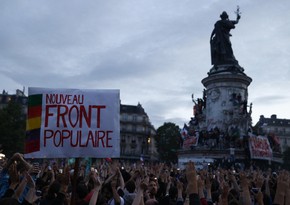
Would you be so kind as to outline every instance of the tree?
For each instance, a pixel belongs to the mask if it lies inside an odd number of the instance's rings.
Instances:
[[[176,163],[177,161],[177,151],[180,147],[180,142],[181,136],[179,126],[178,126],[173,123],[167,122],[169,123],[165,123],[157,129],[156,136],[156,144],[160,157],[161,160],[167,162],[171,162]]]
[[[288,147],[283,153],[283,165],[285,169],[290,170],[290,147]]]
[[[7,105],[7,106],[1,109],[0,110],[0,143],[3,150],[3,153],[8,157],[12,156],[12,154],[16,152],[21,152],[22,154],[24,150],[25,128],[26,123],[25,119],[25,115],[23,113],[22,109],[22,105],[18,103],[13,100],[11,100]]]

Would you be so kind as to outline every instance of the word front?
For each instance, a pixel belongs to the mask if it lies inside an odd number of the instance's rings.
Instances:
[[[46,147],[49,141],[56,147],[64,147],[64,144],[68,144],[72,147],[104,147],[102,148],[112,147],[111,143],[113,131],[109,130],[105,131],[99,130],[93,131],[89,130],[87,135],[83,135],[83,134],[82,130],[55,130],[57,131],[51,130],[44,130],[44,147]]]
[[[93,118],[96,119],[96,128],[100,128],[101,118],[101,110],[106,108],[106,106],[104,105],[91,105],[87,106],[83,105],[75,105],[68,107],[70,106],[64,105],[46,105],[45,110],[45,122],[43,126],[48,127],[49,122],[56,122],[56,127],[60,127],[61,126],[65,128],[70,127],[74,128],[77,127],[82,128],[84,123],[84,121],[87,126],[87,127],[91,128],[92,126],[91,122]],[[50,118],[54,119],[56,120],[50,120]]]

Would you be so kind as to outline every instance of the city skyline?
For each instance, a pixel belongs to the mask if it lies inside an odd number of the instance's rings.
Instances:
[[[201,82],[212,67],[210,60],[210,35],[215,23],[223,11],[227,12],[230,19],[235,20],[236,16],[235,11],[238,4],[242,13],[240,21],[232,32],[231,40],[235,56],[247,75],[254,80],[248,88],[249,95],[248,104],[253,103],[252,111],[253,125],[259,120],[260,114],[269,117],[273,114],[282,119],[290,119],[290,113],[287,109],[290,101],[289,87],[290,66],[290,29],[288,25],[290,2],[283,0],[278,3],[274,1],[236,1],[228,0],[207,2],[199,1],[150,0],[98,1],[39,1],[33,0],[26,2],[6,1],[0,2],[0,88],[14,94],[15,90],[29,87],[109,89],[120,89],[121,99],[122,104],[134,105],[141,104],[147,113],[153,125],[157,128],[165,122],[173,122],[180,126],[189,121],[193,114],[191,95],[194,94],[194,98],[201,98],[204,87]]]

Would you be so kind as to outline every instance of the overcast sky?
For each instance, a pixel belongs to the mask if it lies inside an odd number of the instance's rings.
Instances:
[[[0,0],[0,90],[4,89],[11,94],[25,86],[26,92],[28,87],[108,89],[120,89],[121,104],[137,105],[139,101],[149,116],[153,125],[157,128],[165,122],[173,122],[180,126],[189,121],[192,116],[193,103],[190,94],[194,93],[195,98],[202,97],[203,86],[201,82],[211,68],[209,39],[214,25],[222,11],[227,11],[231,20],[237,18],[234,12],[238,4],[242,13],[239,24],[231,31],[234,54],[247,75],[253,79],[248,89],[249,93],[248,103],[253,103],[253,111],[252,116],[254,125],[258,120],[260,115],[268,117],[276,113],[278,118],[290,118],[290,0],[209,0],[203,1],[189,0],[42,0]]]

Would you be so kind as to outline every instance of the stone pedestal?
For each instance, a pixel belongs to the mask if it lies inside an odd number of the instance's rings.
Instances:
[[[252,79],[242,72],[244,70],[234,70],[224,69],[220,68],[219,70],[211,70],[208,75],[210,75],[203,79],[202,82],[206,89],[206,106],[205,110],[206,114],[206,122],[207,130],[213,129],[216,127],[225,133],[229,133],[233,131],[238,129],[240,136],[247,134],[247,132],[250,121],[251,118],[247,108],[248,98],[248,87],[252,81]]]

